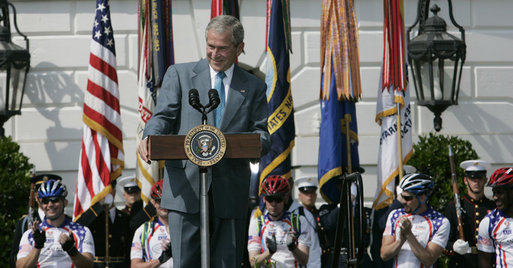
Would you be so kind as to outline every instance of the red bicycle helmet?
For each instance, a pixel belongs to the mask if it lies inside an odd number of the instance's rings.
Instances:
[[[287,179],[282,176],[278,175],[271,175],[264,179],[262,183],[261,191],[264,196],[278,196],[278,195],[282,196],[286,194],[290,191],[290,186],[287,180]]]
[[[151,192],[151,197],[154,199],[161,199],[162,197],[162,188],[163,188],[162,184],[162,180],[157,181],[152,187]]]
[[[511,185],[513,186],[513,168],[507,167],[503,167],[505,168],[500,168],[495,171],[490,178],[487,184],[487,186],[496,187]]]

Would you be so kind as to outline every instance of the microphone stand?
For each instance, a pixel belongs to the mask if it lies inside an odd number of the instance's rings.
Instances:
[[[200,180],[200,221],[201,253],[201,267],[210,267],[210,253],[209,248],[210,244],[209,225],[208,193],[208,180],[207,176],[208,168],[199,166]],[[219,97],[217,91],[214,89],[209,90],[208,94],[209,96],[209,102],[205,107],[200,103],[198,90],[192,88],[189,92],[189,104],[202,114],[202,124],[207,126],[207,114],[219,106]]]

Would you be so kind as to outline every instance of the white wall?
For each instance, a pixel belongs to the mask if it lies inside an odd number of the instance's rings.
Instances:
[[[13,0],[18,12],[18,26],[30,38],[31,67],[21,116],[15,116],[5,124],[6,134],[13,136],[39,172],[53,172],[62,175],[69,188],[74,189],[82,134],[82,104],[87,78],[87,70],[95,1],[89,0],[46,1],[40,0]],[[467,57],[462,78],[459,105],[450,108],[443,113],[443,128],[440,134],[457,136],[470,140],[481,158],[491,161],[495,167],[513,164],[513,126],[511,119],[513,103],[513,17],[509,14],[513,7],[513,0],[453,0],[455,20],[466,29]],[[293,53],[291,57],[291,72],[297,136],[296,145],[292,153],[296,176],[318,174],[316,170],[320,116],[319,103],[320,13],[321,1],[291,0]],[[372,200],[376,189],[376,164],[380,127],[374,122],[379,75],[382,57],[382,0],[359,0],[355,2],[360,29],[360,54],[363,96],[357,107],[361,162],[366,171],[364,175],[365,196],[367,201]],[[110,2],[116,46],[124,141],[126,175],[135,172],[135,135],[137,120],[137,90],[136,86],[137,40],[137,0],[118,0]],[[194,61],[204,56],[204,28],[210,17],[210,0],[172,0],[176,62]],[[240,62],[264,70],[265,20],[265,1],[241,0],[241,19],[246,31],[246,53],[239,58]],[[414,137],[434,131],[432,123],[433,115],[427,108],[416,106],[414,93],[412,90]],[[416,16],[417,1],[405,0],[406,25],[410,27]],[[446,13],[447,5],[445,0],[431,1],[442,7],[441,16],[451,25]]]

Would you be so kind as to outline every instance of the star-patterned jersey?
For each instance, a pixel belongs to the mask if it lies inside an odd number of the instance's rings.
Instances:
[[[170,241],[170,236],[168,231],[165,225],[157,218],[152,221],[148,221],[141,225],[135,232],[132,242],[130,258],[132,259],[141,259],[146,262],[159,258],[163,250],[165,245]],[[173,258],[171,258],[166,262],[158,266],[160,267],[173,268]]]
[[[49,225],[45,220],[39,225],[39,229],[46,232],[46,241],[42,249],[38,259],[37,266],[42,268],[47,267],[60,267],[75,267],[70,257],[63,249],[59,241],[59,237],[61,233],[67,234],[71,231],[73,234],[78,251],[82,253],[89,253],[95,255],[93,236],[88,228],[72,221],[68,216],[60,226],[56,227]],[[34,247],[34,240],[32,230],[30,229],[24,233],[20,242],[19,251],[17,257],[19,259],[26,257]]]
[[[500,209],[495,209],[486,216],[481,222],[479,226],[478,245],[478,250],[489,253],[495,253],[496,259],[496,267],[504,267],[513,266],[513,218],[507,217]]]
[[[249,227],[248,238],[248,251],[250,252],[254,251],[263,252],[267,249],[266,247],[265,240],[267,237],[272,238],[273,234],[275,236],[277,244],[277,250],[271,257],[270,262],[274,267],[278,268],[299,267],[292,253],[287,249],[287,238],[290,232],[295,229],[298,235],[297,243],[305,246],[309,248],[311,247],[311,228],[301,228],[301,226],[309,226],[305,218],[289,212],[285,212],[281,219],[274,221],[270,220],[268,212],[260,219],[263,219],[261,225],[260,224],[258,218],[251,220]],[[293,224],[294,219],[299,220],[298,224]]]
[[[428,209],[422,213],[418,215],[407,214],[404,210],[404,208],[394,210],[389,214],[383,236],[389,235],[394,237],[397,240],[400,235],[400,228],[398,228],[398,220],[402,217],[407,217],[411,222],[412,226],[411,231],[418,241],[425,248],[429,242],[435,243],[443,248],[445,247],[449,237],[450,229],[450,224],[447,218],[440,213],[428,206]],[[394,267],[424,267],[418,258],[414,254],[410,246],[408,241],[406,241],[401,248],[400,252],[394,258]]]

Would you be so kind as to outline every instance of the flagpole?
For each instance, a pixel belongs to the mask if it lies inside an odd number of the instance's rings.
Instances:
[[[352,173],[351,149],[350,136],[350,129],[351,115],[349,114],[347,114],[343,117],[345,117],[345,124],[346,138],[347,164],[347,173],[350,174]]]
[[[399,181],[401,180],[403,176],[403,172],[402,145],[402,140],[401,129],[402,131],[401,124],[401,104],[398,102],[396,102],[397,114],[397,120],[396,125],[397,123],[397,139],[398,145],[397,143],[398,153],[398,161],[399,177]]]
[[[351,192],[351,181],[349,181],[344,177],[346,181],[342,184],[346,186],[345,187],[344,191],[346,191],[347,196],[346,209],[346,213],[348,216],[350,231],[349,237],[348,238],[352,246],[347,250],[348,257],[347,255],[348,260],[356,260],[355,250],[356,246],[355,244],[354,229],[354,222],[352,202],[352,198],[350,194]],[[350,136],[351,132],[350,125],[352,119],[350,114],[345,114],[345,119],[346,125],[345,123],[346,133],[346,141],[347,147],[346,145],[347,157],[347,175],[352,174],[352,168],[351,147]]]

